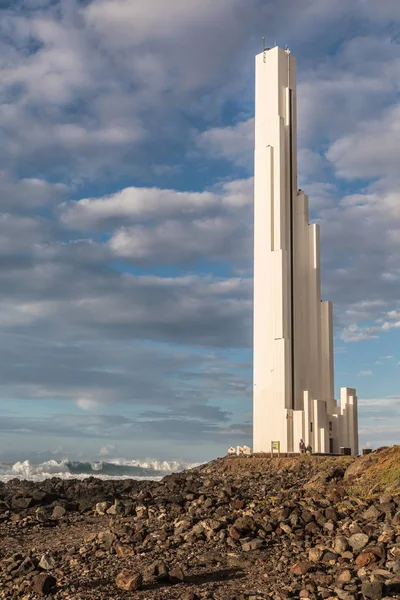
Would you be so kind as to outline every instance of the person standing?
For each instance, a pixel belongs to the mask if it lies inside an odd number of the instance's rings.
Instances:
[[[306,447],[304,442],[303,439],[301,439],[299,445],[300,454],[304,454],[305,452]]]

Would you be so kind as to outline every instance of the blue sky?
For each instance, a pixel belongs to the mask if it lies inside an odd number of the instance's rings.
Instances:
[[[374,447],[400,440],[400,136],[400,5],[397,0],[334,2],[326,0],[148,0],[22,0],[0,3],[0,459],[119,456],[201,460],[223,454],[230,443],[251,443],[252,185],[254,55],[261,50],[262,36],[290,48],[298,60],[299,184],[309,195],[313,219],[321,223],[323,296],[335,302],[336,394],[342,385],[358,388],[361,444]]]

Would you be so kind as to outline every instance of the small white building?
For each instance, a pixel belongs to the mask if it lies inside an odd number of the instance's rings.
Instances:
[[[247,456],[251,455],[251,448],[247,446],[237,446],[237,455],[240,456]]]
[[[334,398],[332,302],[321,301],[319,225],[309,223],[307,194],[298,189],[297,168],[296,60],[289,52],[276,47],[256,56],[254,227],[254,379],[253,452],[270,452],[272,442],[279,442],[281,452],[298,452],[301,439],[316,452],[339,453],[342,447],[349,448],[352,455],[358,455],[357,392],[351,388],[341,388],[340,406]]]

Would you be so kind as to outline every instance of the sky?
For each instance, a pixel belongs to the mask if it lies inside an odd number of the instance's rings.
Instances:
[[[400,441],[400,2],[393,0],[167,0],[0,0],[0,460],[113,457],[206,460],[225,453],[228,445],[251,444],[252,396],[252,222],[254,82],[254,55],[261,51],[263,35],[269,44],[289,45],[298,63],[299,184],[309,195],[312,219],[321,225],[323,297],[335,303],[335,393],[343,386],[358,388],[361,447],[376,447]]]

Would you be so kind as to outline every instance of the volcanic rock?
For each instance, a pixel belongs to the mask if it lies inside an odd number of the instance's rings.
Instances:
[[[181,567],[177,566],[173,567],[168,573],[168,579],[170,583],[175,584],[183,582],[185,579],[185,575]]]
[[[32,584],[32,588],[33,592],[38,594],[47,595],[53,591],[56,585],[56,579],[51,575],[44,573],[40,573],[33,578]]]
[[[51,570],[55,568],[56,564],[56,562],[52,556],[48,555],[43,555],[41,558],[38,566],[42,569],[45,570]]]
[[[91,477],[83,481],[52,479],[38,483],[15,480],[0,485],[0,599],[34,600],[33,581],[38,575],[57,577],[57,587],[50,592],[55,600],[106,600],[135,594],[134,588],[145,588],[141,593],[146,600],[182,600],[187,594],[187,599],[271,600],[308,599],[374,600],[373,594],[400,600],[400,526],[396,516],[400,509],[399,485],[396,489],[400,448],[388,448],[364,457],[273,457],[257,456],[217,460],[189,471],[166,476],[162,481],[103,481]]]
[[[372,582],[366,581],[362,583],[361,592],[366,599],[371,600],[381,600],[383,593],[383,586],[381,582],[376,581]]]
[[[300,575],[304,575],[308,573],[313,567],[313,565],[309,562],[305,561],[301,561],[297,563],[296,563],[292,566],[290,570],[293,574]]]
[[[369,541],[369,536],[363,533],[355,533],[348,539],[349,543],[353,550],[353,551],[358,552],[362,550],[368,543]]]
[[[141,573],[133,573],[128,570],[129,569],[125,569],[119,573],[116,579],[116,584],[119,588],[129,592],[137,590],[141,587],[143,580]]]
[[[57,519],[61,518],[65,515],[66,511],[66,508],[60,505],[56,505],[53,509],[51,517],[53,519]]]

